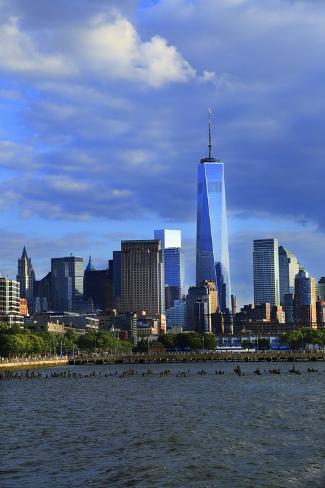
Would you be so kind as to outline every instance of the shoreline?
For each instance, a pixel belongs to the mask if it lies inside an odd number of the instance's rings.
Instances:
[[[191,352],[181,353],[147,353],[124,355],[99,355],[79,357],[73,358],[63,357],[43,359],[25,359],[0,362],[0,371],[9,370],[19,370],[39,368],[67,366],[108,365],[115,365],[122,364],[126,365],[145,364],[199,363],[206,362],[257,362],[320,362],[325,361],[325,352],[273,352],[268,351],[266,352],[260,352],[240,353],[236,352],[206,353],[195,353]]]
[[[11,370],[21,370],[39,368],[54,367],[61,366],[65,366],[69,365],[69,361],[67,357],[62,358],[37,359],[23,360],[25,359],[5,362],[7,361],[0,362],[0,371]]]

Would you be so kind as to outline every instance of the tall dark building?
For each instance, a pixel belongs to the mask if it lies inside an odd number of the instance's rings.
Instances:
[[[113,282],[113,304],[114,308],[120,311],[121,307],[121,251],[113,251],[113,259],[110,263],[110,269],[112,270]]]
[[[164,278],[163,255],[159,240],[135,240],[131,241],[122,241],[121,246],[121,312],[131,312],[139,314],[145,311],[147,315],[153,317],[164,313],[165,298],[164,297]]]
[[[49,310],[51,303],[51,271],[47,275],[40,280],[35,280],[34,291],[34,312],[40,313],[42,312],[46,312]]]
[[[84,275],[84,297],[85,301],[91,300],[94,309],[99,309],[104,311],[113,309],[113,281],[112,270],[111,268],[102,270],[95,270],[90,257]]]
[[[187,298],[186,300],[187,316],[186,320],[188,329],[196,331],[200,333],[212,331],[212,317],[217,311],[218,306],[217,293],[215,282],[204,281],[203,283],[198,286],[189,287]]]
[[[34,293],[34,289],[35,275],[31,261],[31,258],[28,257],[25,246],[23,249],[22,255],[20,259],[18,259],[18,269],[17,280],[20,284],[20,297],[27,299],[29,307],[32,308],[32,305]]]
[[[60,311],[78,311],[83,305],[83,280],[84,276],[83,261],[83,257],[68,256],[70,257],[54,258],[51,259],[51,304],[53,310]]]

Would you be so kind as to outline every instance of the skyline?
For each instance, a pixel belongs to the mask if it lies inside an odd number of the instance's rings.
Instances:
[[[324,145],[322,131],[325,116],[322,109],[324,68],[320,62],[325,35],[321,26],[325,16],[325,6],[315,2],[292,2],[271,0],[262,5],[257,0],[208,2],[177,1],[153,2],[110,2],[98,0],[91,2],[58,2],[51,6],[35,0],[32,7],[19,0],[9,2],[2,0],[0,4],[0,41],[0,67],[2,78],[0,85],[0,178],[1,240],[0,271],[15,279],[18,259],[25,244],[38,279],[49,270],[50,258],[73,254],[87,258],[91,253],[96,268],[102,267],[122,239],[147,239],[157,227],[182,229],[186,264],[187,285],[195,282],[196,167],[206,148],[206,109],[213,108],[215,151],[225,164],[232,288],[241,304],[252,302],[252,248],[254,239],[275,237],[296,255],[311,275],[319,279],[325,268],[324,248],[325,244],[322,185]],[[165,70],[159,72],[155,60],[163,59]],[[117,38],[120,32],[118,49],[108,49]]]

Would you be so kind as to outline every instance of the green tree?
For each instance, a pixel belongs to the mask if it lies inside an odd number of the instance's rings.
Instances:
[[[165,348],[170,349],[174,347],[175,347],[176,335],[171,333],[166,333],[168,334],[161,334],[158,339],[158,340]]]
[[[203,337],[204,337],[204,348],[207,349],[215,349],[217,344],[216,338],[214,335],[214,334],[205,333]]]
[[[259,338],[257,342],[258,348],[261,350],[269,350],[270,348],[270,340],[266,338]]]
[[[242,340],[241,347],[242,345],[242,348],[246,349],[250,349],[254,348],[254,344],[249,340]]]

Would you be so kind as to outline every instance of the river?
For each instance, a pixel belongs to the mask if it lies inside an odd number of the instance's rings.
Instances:
[[[241,363],[242,376],[234,375],[235,364],[227,363],[169,364],[170,374],[165,378],[158,374],[168,367],[163,365],[108,366],[76,366],[37,370],[41,377],[32,379],[10,379],[0,382],[1,414],[1,445],[0,484],[1,488],[105,488],[110,487],[165,488],[273,488],[325,488],[325,363],[297,363],[296,368],[301,371],[300,375],[287,373],[292,365],[285,363]],[[68,371],[76,377],[50,377],[50,373]],[[123,378],[121,372],[133,367],[135,373]],[[269,374],[269,368],[280,368],[281,375]],[[318,372],[307,373],[307,368],[317,368]],[[253,374],[258,366],[262,375]],[[153,373],[142,375],[150,368]],[[204,369],[205,374],[197,374]],[[220,370],[225,374],[216,374]]]

